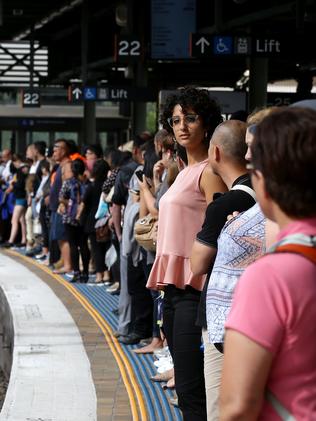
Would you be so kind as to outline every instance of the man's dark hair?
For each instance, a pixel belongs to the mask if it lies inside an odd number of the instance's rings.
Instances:
[[[207,145],[215,129],[223,120],[220,107],[217,101],[209,95],[208,91],[204,89],[198,89],[190,86],[179,90],[179,93],[172,95],[168,97],[160,119],[160,121],[163,126],[169,133],[174,133],[168,122],[168,118],[170,118],[176,105],[180,105],[184,114],[191,108],[197,115],[199,115],[203,123],[205,129],[207,133],[206,143]]]
[[[85,166],[84,162],[80,159],[76,159],[76,160],[71,161],[71,168],[74,176],[76,179],[79,175],[83,175],[83,174],[85,170]]]
[[[139,134],[136,134],[133,138],[133,146],[139,148],[147,142],[153,140],[153,135],[149,132],[146,131]]]
[[[45,156],[46,148],[46,142],[44,141],[37,141],[35,142],[34,143],[34,147],[37,152],[42,156]]]
[[[264,177],[266,190],[270,196],[287,216],[298,218],[304,218],[314,216],[316,211],[316,113],[313,109],[294,108],[283,108],[269,115],[257,126],[254,140],[251,146],[252,158],[254,168],[261,171]]]

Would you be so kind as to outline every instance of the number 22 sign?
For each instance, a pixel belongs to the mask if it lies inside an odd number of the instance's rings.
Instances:
[[[40,92],[37,90],[30,89],[26,89],[22,91],[22,107],[40,107]]]
[[[115,36],[115,46],[114,57],[115,61],[122,62],[138,61],[142,55],[141,42],[135,37],[129,36],[131,37],[123,37]]]

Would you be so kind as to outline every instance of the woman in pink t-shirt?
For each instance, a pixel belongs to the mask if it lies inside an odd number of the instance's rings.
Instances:
[[[273,246],[271,252],[250,266],[241,278],[235,293],[233,306],[226,324],[224,363],[221,392],[220,417],[221,421],[241,419],[245,421],[258,419],[266,421],[288,420],[307,421],[316,420],[316,263],[299,252],[273,252],[278,245],[303,243],[311,253],[315,252],[316,236],[316,112],[310,109],[292,107],[278,111],[265,118],[256,128],[255,137],[251,146],[252,158],[252,180],[260,206],[267,217],[276,222],[280,228],[277,245]]]
[[[168,345],[174,361],[175,383],[179,404],[185,420],[206,420],[206,410],[203,368],[203,354],[201,350],[201,329],[195,325],[200,295],[204,282],[204,277],[193,275],[190,268],[190,254],[194,240],[203,223],[207,204],[212,201],[214,192],[226,190],[221,179],[213,174],[208,165],[208,148],[210,138],[215,128],[222,120],[220,109],[216,102],[210,98],[207,91],[193,88],[186,88],[168,98],[161,119],[164,128],[174,135],[176,141],[186,149],[188,164],[179,174],[172,185],[160,200],[157,248],[156,258],[147,285],[151,289],[164,289],[164,299],[163,322]]]

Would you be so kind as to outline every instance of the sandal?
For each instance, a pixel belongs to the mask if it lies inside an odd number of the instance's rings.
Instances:
[[[175,370],[171,369],[164,372],[159,374],[159,373],[154,376],[150,377],[150,381],[151,380],[155,382],[167,382],[171,379],[172,379],[174,375],[174,371]]]
[[[163,387],[164,390],[169,389],[174,389],[175,387],[175,379],[173,376],[172,378],[167,381],[167,382]]]
[[[73,271],[71,270],[67,270],[63,267],[62,267],[58,269],[54,269],[53,272],[55,274],[59,274],[63,275],[67,273],[71,273]]]

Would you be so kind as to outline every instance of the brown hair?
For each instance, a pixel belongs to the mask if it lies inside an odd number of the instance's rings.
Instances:
[[[26,179],[25,185],[25,189],[27,193],[33,193],[34,191],[35,185],[38,179],[36,175],[37,174],[29,174]]]
[[[281,210],[290,217],[304,218],[316,215],[316,113],[313,109],[294,108],[282,108],[268,116],[258,125],[251,148],[254,168],[260,170],[264,177],[266,190],[274,202],[278,204]]]

